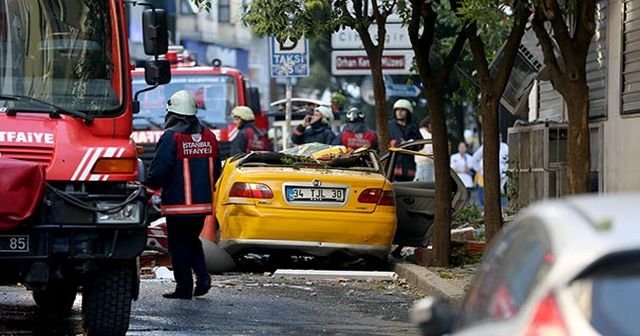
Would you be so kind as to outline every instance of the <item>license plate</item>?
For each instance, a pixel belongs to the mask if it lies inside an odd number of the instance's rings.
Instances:
[[[345,199],[345,188],[328,188],[306,187],[286,187],[286,197],[288,202],[329,202],[342,203]]]
[[[29,235],[0,235],[0,252],[29,252]]]

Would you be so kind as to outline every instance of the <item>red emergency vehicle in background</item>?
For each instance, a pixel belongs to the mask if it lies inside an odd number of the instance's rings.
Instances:
[[[226,158],[229,153],[229,142],[235,138],[237,130],[231,121],[230,112],[236,106],[250,106],[256,115],[255,125],[266,132],[268,128],[268,117],[260,111],[259,92],[257,88],[251,86],[248,78],[237,69],[221,66],[220,60],[214,60],[210,66],[197,66],[195,61],[191,54],[181,46],[171,46],[168,53],[163,57],[171,63],[171,83],[142,94],[140,98],[140,112],[134,116],[132,138],[136,143],[144,148],[144,153],[140,156],[147,165],[151,161],[157,141],[162,134],[162,129],[166,112],[165,107],[167,101],[172,94],[179,90],[186,90],[192,93],[196,100],[198,118],[214,132],[220,142],[221,157]],[[145,85],[144,70],[138,68],[132,71],[133,89],[137,90]]]
[[[145,190],[140,180],[144,175],[135,144],[130,138],[135,107],[132,92],[124,0],[22,0],[0,2],[0,285],[22,283],[31,291],[38,308],[47,316],[63,317],[70,312],[78,291],[82,291],[83,326],[87,335],[124,335],[128,329],[131,301],[137,297],[139,288],[138,257],[145,247],[147,234]],[[156,86],[170,81],[169,65],[156,58],[167,51],[167,25],[164,11],[147,9],[143,13],[144,52],[157,57],[146,64],[148,84]]]

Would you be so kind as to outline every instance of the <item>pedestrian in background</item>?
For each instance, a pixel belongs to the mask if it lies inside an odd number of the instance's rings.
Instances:
[[[394,119],[389,122],[390,146],[395,146],[407,141],[422,139],[417,126],[412,123],[413,105],[407,99],[400,99],[393,104]],[[395,181],[413,181],[415,174],[416,164],[412,155],[399,154],[394,172]]]
[[[477,201],[480,206],[484,208],[484,182],[483,159],[483,144],[473,153],[472,160],[473,158],[473,168],[475,172],[475,178],[477,194]],[[506,189],[507,177],[506,173],[508,166],[507,159],[508,161],[508,145],[501,140],[499,147],[499,159],[500,181],[500,190],[502,194],[506,194]],[[506,206],[506,197],[502,196],[501,199],[502,206]]]
[[[432,182],[435,180],[434,176],[433,153],[433,149],[432,144],[427,144],[419,151],[422,153],[429,156],[416,155],[414,158],[416,165],[416,173],[414,181]],[[419,131],[422,138],[430,140],[432,139],[430,118],[426,117],[421,121]]]
[[[299,145],[316,142],[331,145],[335,140],[336,136],[330,128],[329,126],[333,118],[333,113],[327,106],[319,106],[314,111],[312,115],[305,116],[303,123],[294,128],[291,139],[294,144]]]
[[[248,153],[252,151],[270,151],[271,149],[270,141],[266,133],[255,126],[255,116],[253,111],[248,106],[236,106],[231,112],[231,114],[234,119],[233,121],[238,130],[236,137],[231,142],[231,147],[230,154],[233,155],[240,153]]]
[[[154,157],[151,163],[147,180],[147,186],[156,189],[162,188],[162,196],[161,214],[166,217],[169,249],[176,285],[174,292],[164,293],[163,297],[171,299],[190,299],[194,296],[201,296],[207,293],[211,285],[211,279],[207,271],[201,242],[199,238],[207,215],[212,215],[213,188],[221,170],[218,143],[215,136],[207,127],[203,127],[196,115],[196,104],[194,98],[184,89],[173,94],[166,105],[164,132],[158,142]],[[197,278],[194,290],[192,269]]]
[[[458,152],[450,156],[450,166],[457,174],[463,183],[468,192],[469,197],[474,186],[473,177],[473,159],[471,155],[467,153],[468,148],[466,143],[462,140],[458,145]]]
[[[363,147],[375,150],[378,150],[378,139],[377,134],[366,125],[365,120],[365,113],[352,106],[346,114],[346,125],[333,142],[334,145],[341,145],[354,150]]]

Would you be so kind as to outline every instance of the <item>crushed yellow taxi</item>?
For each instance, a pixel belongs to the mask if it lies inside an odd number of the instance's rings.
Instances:
[[[295,153],[269,152],[254,152],[229,158],[225,163],[222,174],[217,184],[214,202],[216,222],[219,227],[219,245],[234,257],[249,253],[276,251],[306,254],[316,256],[330,256],[336,254],[358,257],[371,257],[381,261],[386,260],[393,243],[409,246],[425,246],[430,237],[433,214],[433,182],[394,182],[388,167],[393,167],[396,157],[411,152],[404,150],[401,155],[394,152],[380,159],[374,151],[364,150],[351,152],[340,146],[326,147],[313,146],[299,149]],[[458,186],[452,205],[456,211],[466,202],[466,190],[455,174],[451,175]]]

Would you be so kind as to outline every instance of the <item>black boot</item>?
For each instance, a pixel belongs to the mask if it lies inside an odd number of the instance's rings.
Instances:
[[[197,282],[195,289],[192,296],[197,297],[202,296],[208,293],[208,292],[211,287],[211,278],[208,276],[202,280]]]
[[[173,292],[168,293],[164,293],[162,296],[165,298],[172,299],[182,299],[189,300],[193,297],[191,292],[177,289]]]

